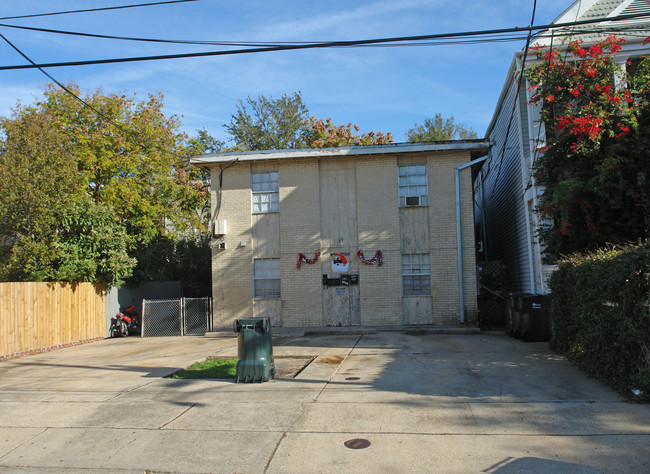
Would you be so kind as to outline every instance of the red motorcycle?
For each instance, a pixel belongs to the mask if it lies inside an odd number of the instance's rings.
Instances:
[[[115,317],[111,319],[111,332],[110,330],[111,337],[125,337],[131,334],[141,335],[141,330],[139,316],[135,309],[135,305],[132,305],[121,312],[117,313]]]

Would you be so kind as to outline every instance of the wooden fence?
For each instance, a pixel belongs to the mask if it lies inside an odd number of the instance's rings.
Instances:
[[[0,283],[0,360],[105,337],[107,333],[106,312],[106,293],[103,286],[90,283]]]

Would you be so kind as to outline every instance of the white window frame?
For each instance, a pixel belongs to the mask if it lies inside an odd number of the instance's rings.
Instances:
[[[280,258],[261,258],[253,260],[253,295],[254,299],[281,299],[281,293]]]
[[[402,165],[398,166],[398,177],[399,207],[428,206],[428,172],[426,163],[419,165]],[[412,203],[414,200],[417,196],[417,203]]]
[[[425,253],[416,253],[412,254],[401,254],[401,261],[402,285],[402,296],[431,296],[431,270],[430,255]]]
[[[255,172],[251,173],[252,214],[275,213],[279,212],[279,174],[276,170],[269,172]]]

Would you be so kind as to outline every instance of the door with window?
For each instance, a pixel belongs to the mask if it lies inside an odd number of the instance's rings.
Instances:
[[[433,324],[431,288],[431,271],[430,254],[426,253],[416,253],[412,254],[402,254],[401,259],[402,285],[404,325],[426,325]]]

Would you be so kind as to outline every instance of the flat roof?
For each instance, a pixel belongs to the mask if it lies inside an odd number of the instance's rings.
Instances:
[[[402,143],[382,145],[326,148],[308,148],[281,150],[270,150],[224,153],[198,155],[190,159],[190,163],[197,165],[205,165],[227,163],[237,159],[241,161],[292,159],[328,157],[342,157],[387,154],[447,151],[458,150],[467,150],[487,153],[490,147],[488,139],[473,139],[471,140],[453,140],[441,142],[423,143]]]

